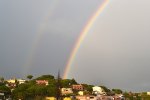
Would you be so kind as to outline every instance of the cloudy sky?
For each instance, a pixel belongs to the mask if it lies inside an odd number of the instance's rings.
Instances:
[[[83,28],[86,24],[88,20],[93,14],[104,0],[43,0],[45,1],[37,0],[15,0],[11,1],[1,0],[0,3],[0,75],[6,78],[15,77],[24,77],[28,74],[39,75],[46,74],[50,74],[57,75],[58,70],[61,70],[62,75],[71,52]],[[150,79],[148,78],[150,69],[150,33],[150,9],[150,0],[110,0],[108,4],[103,11],[98,17],[88,33],[86,37],[82,43],[77,53],[70,70],[68,74],[69,78],[75,78],[78,82],[99,85],[104,85],[110,88],[119,88],[130,91],[150,91],[149,84],[150,86]]]

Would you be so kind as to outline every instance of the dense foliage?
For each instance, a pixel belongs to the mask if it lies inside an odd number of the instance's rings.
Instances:
[[[116,94],[122,94],[122,90],[120,89],[112,89],[112,91]]]
[[[28,75],[27,78],[31,80],[33,77],[33,75]]]
[[[17,85],[19,86],[13,90],[12,95],[14,99],[24,99],[22,100],[31,99],[31,100],[35,99],[37,100],[37,98],[42,98],[48,96],[56,96],[56,90],[57,92],[56,85],[57,79],[53,78],[55,77],[51,75],[43,75],[41,76],[36,78],[29,81],[24,84]],[[77,82],[73,79],[62,79],[61,82],[62,87],[71,87],[72,84],[77,84]],[[47,85],[42,85],[36,84],[36,80],[47,80],[49,84]],[[28,75],[27,78],[30,79],[31,79],[31,75]]]
[[[39,77],[32,79],[33,77],[32,75],[28,75],[27,78],[30,79],[23,84],[19,84],[19,81],[16,80],[15,82],[16,84],[16,88],[7,86],[8,82],[3,79],[5,78],[1,77],[0,78],[0,91],[5,93],[5,96],[8,97],[12,96],[13,98],[13,100],[19,100],[17,99],[26,100],[44,100],[44,98],[48,96],[49,97],[56,97],[58,95],[58,91],[61,87],[66,88],[72,88],[70,87],[74,84],[79,84],[74,80],[76,79],[60,79],[62,78],[54,79],[56,78],[52,75],[43,75]],[[131,100],[150,100],[150,95],[147,95],[147,92],[140,93],[124,92],[120,89],[113,89],[111,90],[105,86],[100,86],[106,93],[108,95],[114,96],[116,94],[123,94],[126,99]],[[83,90],[84,95],[92,95],[93,91],[92,89],[93,85],[83,84],[82,84],[84,91]],[[78,90],[74,90],[73,88],[73,92],[72,94],[62,95],[65,96],[71,96],[78,95]],[[46,80],[46,83],[48,80],[48,85],[44,84],[36,84],[37,80],[41,81],[42,80]],[[58,81],[59,81],[61,86],[58,89]]]

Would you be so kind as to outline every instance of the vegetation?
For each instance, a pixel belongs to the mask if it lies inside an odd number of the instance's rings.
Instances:
[[[38,80],[49,80],[54,79],[54,76],[50,75],[43,75],[35,79]]]
[[[62,87],[67,88],[71,87],[71,85],[76,84],[78,83],[73,79],[64,79],[60,81],[62,82],[61,83]]]
[[[4,77],[0,77],[0,81],[3,82],[4,82]]]
[[[32,79],[33,77],[32,75],[28,75],[27,77],[29,80],[23,84],[18,84],[17,80],[16,82],[17,86],[15,88],[9,87],[6,86],[7,82],[5,82],[3,77],[0,78],[1,82],[0,83],[0,91],[2,91],[7,95],[9,96],[10,94],[13,98],[13,100],[19,100],[17,99],[26,100],[44,100],[43,98],[47,97],[48,96],[53,97],[51,96],[56,97],[58,94],[58,79],[54,79],[56,78],[52,75],[43,75],[39,77]],[[108,95],[123,94],[126,99],[127,100],[140,100],[144,99],[145,100],[150,100],[150,97],[146,92],[140,93],[124,92],[120,89],[113,89],[111,90],[105,86],[100,86],[106,93]],[[66,88],[72,88],[70,87],[74,84],[78,84],[75,79],[60,79],[59,82],[60,80],[61,87]],[[83,84],[84,89],[83,93],[86,95],[91,95],[93,90],[92,89],[93,85]],[[36,80],[47,80],[49,84],[47,85],[42,84],[38,84],[37,85]],[[73,94],[62,95],[65,96],[71,96],[78,95],[78,90],[73,90]],[[11,90],[11,89],[13,89],[12,93]]]
[[[28,75],[27,77],[30,81],[33,77],[33,75]]]
[[[22,100],[31,99],[35,99],[37,100],[37,98],[42,98],[46,96],[55,96],[56,92],[55,94],[56,90],[55,92],[56,88],[56,84],[55,86],[56,82],[56,79],[55,81],[54,76],[50,75],[44,75],[42,76],[41,76],[33,80],[28,81],[27,83],[18,85],[18,87],[13,90],[12,95],[14,99],[24,99]],[[46,86],[47,85],[40,85],[36,84],[36,81],[34,80],[48,80],[50,84]],[[30,78],[31,80],[31,77]]]
[[[3,85],[0,86],[0,91],[4,91],[5,92],[10,93],[11,91],[7,86]]]
[[[112,89],[112,91],[116,94],[122,94],[123,93],[121,89]]]
[[[83,84],[82,84],[84,88],[85,91],[90,91],[88,92],[92,93],[92,89],[93,85]]]
[[[13,90],[12,95],[14,99],[24,99],[22,100],[31,99],[37,99],[35,100],[46,97],[47,96],[55,96],[57,95],[56,91],[57,91],[56,85],[57,79],[53,78],[55,77],[51,75],[43,75],[32,80],[31,80],[33,76],[32,75],[28,75],[27,78],[30,79],[27,83],[18,85],[18,87]],[[77,82],[73,79],[64,79],[60,81],[62,86],[63,87],[67,87],[65,88],[71,87],[72,84],[77,84]],[[46,80],[50,83],[47,85],[40,85],[36,84],[36,80]]]

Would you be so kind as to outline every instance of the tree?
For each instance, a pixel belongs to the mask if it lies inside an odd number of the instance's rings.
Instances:
[[[35,79],[40,80],[49,80],[54,79],[54,76],[52,75],[43,75]]]
[[[61,90],[60,90],[62,87],[60,75],[59,71],[58,74],[56,84],[56,99],[59,100],[61,99]]]
[[[76,84],[75,80],[69,79],[64,79],[62,80],[61,81],[62,87],[67,88],[71,87],[71,85]]]
[[[26,93],[27,95],[26,89],[27,89],[31,86],[33,86],[29,83],[25,84],[23,84],[17,85],[19,86],[12,91],[12,96],[15,100],[18,99],[25,99],[26,97]]]
[[[12,98],[13,96],[14,100],[22,99],[25,100],[45,100],[42,98],[45,98],[47,96],[56,96],[57,92],[56,93],[57,88],[56,90],[57,79],[56,81],[52,75],[43,75],[39,77],[24,84],[17,85],[19,86],[15,88],[12,93]],[[45,86],[46,85],[37,85],[35,80],[37,80],[36,79],[47,80],[49,81],[49,85]],[[31,76],[33,75],[28,75],[27,78],[30,79],[31,79]]]
[[[4,82],[4,77],[0,77],[0,81],[3,82]]]
[[[88,85],[86,88],[86,90],[90,92],[91,94],[93,90],[93,87],[92,89],[93,85]]]
[[[10,93],[11,91],[7,86],[3,85],[1,86],[0,87],[0,91],[6,92]]]
[[[112,91],[116,94],[122,94],[122,90],[120,89],[112,89]]]
[[[4,78],[2,77],[0,77],[0,86],[4,85],[5,83],[4,82]]]
[[[56,85],[52,84],[47,86],[46,85],[47,92],[47,96],[54,96],[52,97],[56,96]]]
[[[71,80],[71,84],[78,84],[74,78],[72,79]]]
[[[99,86],[106,92],[110,92],[110,88],[109,90],[106,86]]]
[[[30,81],[33,77],[33,75],[28,75],[27,77]]]

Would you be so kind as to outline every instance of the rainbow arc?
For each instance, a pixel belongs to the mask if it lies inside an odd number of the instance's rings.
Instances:
[[[63,78],[65,79],[69,76],[67,76],[70,70],[72,64],[78,51],[78,49],[79,49],[82,42],[88,33],[91,28],[98,17],[103,11],[106,6],[109,2],[109,0],[104,0],[100,5],[96,11],[90,18],[87,22],[87,23],[81,32],[79,37],[76,42],[72,51],[69,58],[65,68]]]

